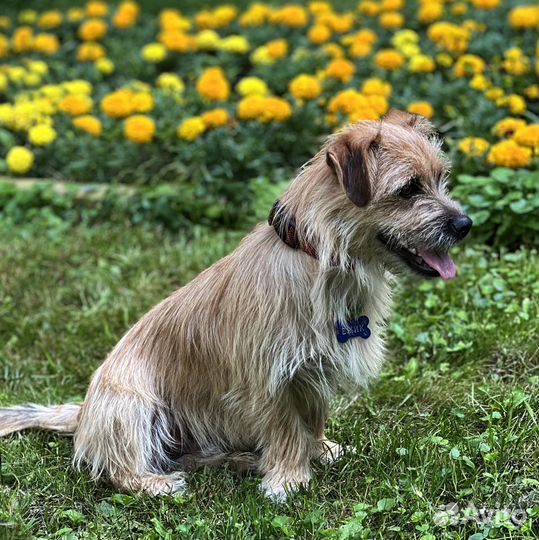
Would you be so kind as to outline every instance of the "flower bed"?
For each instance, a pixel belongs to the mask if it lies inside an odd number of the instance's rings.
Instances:
[[[0,172],[85,182],[157,184],[164,181],[188,184],[193,197],[209,197],[213,204],[227,203],[225,213],[230,217],[245,209],[250,197],[249,180],[260,175],[282,181],[317,149],[323,136],[350,122],[380,118],[393,106],[430,117],[445,138],[457,173],[485,174],[493,167],[537,169],[539,148],[537,30],[539,7],[495,0],[474,0],[470,2],[366,0],[348,11],[339,11],[339,4],[319,1],[275,7],[258,3],[241,12],[230,4],[188,15],[169,8],[155,16],[146,14],[131,0],[115,4],[93,0],[84,7],[40,12],[25,10],[0,18],[0,95],[6,100],[0,107]]]

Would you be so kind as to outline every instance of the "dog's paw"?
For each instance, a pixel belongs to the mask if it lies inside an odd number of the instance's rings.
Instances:
[[[355,448],[351,446],[342,446],[339,444],[328,439],[324,439],[319,442],[319,448],[318,453],[316,457],[324,464],[330,464],[335,462],[339,460],[347,453],[355,453]]]
[[[187,487],[186,477],[184,472],[176,472],[166,475],[154,475],[143,478],[141,483],[142,491],[148,494],[156,496],[167,496],[182,495],[186,493]]]
[[[284,485],[278,486],[271,486],[263,483],[258,487],[264,494],[268,498],[272,501],[276,503],[280,503],[285,502],[288,496],[287,490]]]

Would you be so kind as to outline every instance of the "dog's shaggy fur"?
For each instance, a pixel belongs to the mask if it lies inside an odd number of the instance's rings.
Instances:
[[[155,494],[175,493],[185,489],[185,455],[202,464],[229,459],[249,462],[263,474],[262,487],[268,494],[282,499],[286,490],[308,483],[312,458],[331,459],[340,455],[340,447],[323,436],[329,401],[339,385],[364,385],[379,374],[384,355],[384,327],[390,311],[393,274],[410,266],[418,272],[434,276],[438,273],[417,255],[426,251],[443,254],[466,233],[451,226],[452,220],[463,218],[460,208],[445,192],[447,165],[428,121],[394,110],[381,122],[364,121],[330,137],[322,149],[302,170],[281,199],[281,211],[294,216],[299,244],[316,246],[317,257],[289,248],[269,224],[258,225],[235,250],[156,306],[125,334],[93,377],[84,404],[53,407],[28,406],[0,410],[0,435],[27,428],[41,428],[74,433],[75,463],[88,465],[93,476],[107,475],[118,488]],[[359,314],[369,316],[371,337],[337,342],[334,322],[351,320]]]

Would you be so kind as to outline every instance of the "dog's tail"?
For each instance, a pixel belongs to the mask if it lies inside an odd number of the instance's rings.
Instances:
[[[73,434],[77,427],[79,420],[79,416],[82,405],[74,404],[67,404],[47,407],[33,404],[8,408],[0,408],[0,437],[22,430],[29,429],[34,429],[49,430],[69,434]]]

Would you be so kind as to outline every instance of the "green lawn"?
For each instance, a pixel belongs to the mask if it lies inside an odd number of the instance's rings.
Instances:
[[[490,248],[469,247],[458,252],[459,277],[449,285],[439,282],[407,283],[397,295],[390,335],[390,356],[382,376],[370,389],[355,396],[341,396],[336,402],[328,431],[333,439],[358,448],[333,467],[316,466],[311,489],[291,496],[285,504],[274,505],[257,492],[257,477],[238,478],[225,469],[192,473],[188,496],[157,499],[117,493],[107,482],[93,483],[86,473],[71,469],[72,440],[47,433],[23,433],[0,440],[0,539],[38,538],[145,539],[207,538],[219,539],[318,538],[473,538],[539,538],[539,451],[538,436],[539,382],[537,325],[539,281],[536,252],[525,251],[501,255]],[[152,305],[233,248],[243,234],[193,230],[189,237],[118,225],[72,227],[50,219],[15,227],[0,221],[0,403],[6,405],[24,402],[57,403],[82,399],[90,375],[124,331]],[[438,507],[454,502],[467,507],[509,510],[477,524],[461,510],[455,523],[444,523]],[[510,513],[523,508],[527,514],[513,517],[520,525],[511,524]]]

